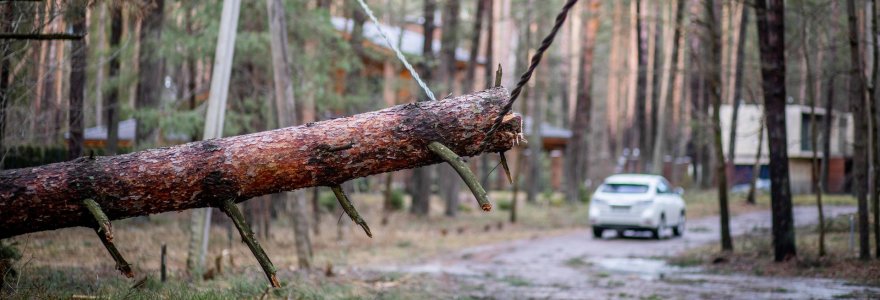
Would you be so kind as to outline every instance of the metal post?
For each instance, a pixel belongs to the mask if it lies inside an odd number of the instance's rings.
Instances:
[[[854,253],[855,235],[854,214],[850,214],[849,217],[849,223],[850,227],[849,238],[850,236],[849,243],[849,249],[850,253]]]
[[[166,271],[166,260],[167,252],[166,245],[163,243],[161,246],[161,255],[160,270],[160,274],[161,282],[165,282],[167,278]]]

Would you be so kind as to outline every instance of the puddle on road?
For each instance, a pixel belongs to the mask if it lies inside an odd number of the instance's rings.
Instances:
[[[630,275],[635,275],[645,280],[653,280],[662,279],[669,274],[682,272],[683,268],[668,265],[665,260],[647,258],[607,257],[590,259],[593,265],[611,273]]]

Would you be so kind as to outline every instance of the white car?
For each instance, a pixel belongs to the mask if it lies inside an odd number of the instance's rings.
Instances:
[[[590,201],[589,216],[595,238],[601,238],[604,230],[616,230],[620,237],[625,230],[650,231],[653,238],[658,239],[671,227],[674,236],[680,236],[685,232],[686,214],[685,203],[681,196],[683,192],[682,188],[672,188],[667,180],[661,176],[638,174],[621,174],[608,177],[597,189]]]

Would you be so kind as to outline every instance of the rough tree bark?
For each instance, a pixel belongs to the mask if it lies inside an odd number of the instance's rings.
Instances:
[[[783,0],[768,0],[756,0],[755,9],[758,29],[765,108],[764,114],[768,136],[770,162],[769,166],[771,179],[772,237],[776,262],[796,257],[796,251],[790,187],[787,145],[787,138],[785,108],[786,99],[785,80],[784,5]]]
[[[439,141],[461,156],[479,155],[479,147],[494,119],[508,99],[508,91],[502,87],[439,101],[413,103],[348,117],[240,136],[210,140],[116,156],[84,158],[33,168],[9,170],[0,174],[0,239],[31,232],[78,226],[89,226],[93,221],[80,203],[87,198],[96,199],[111,220],[202,207],[217,206],[220,201],[231,198],[239,202],[261,195],[313,186],[331,186],[354,178],[443,162],[426,147],[432,141]],[[521,118],[512,114],[507,116],[503,125],[491,138],[485,152],[507,151],[520,141]]]
[[[591,95],[593,82],[592,78],[593,72],[593,51],[599,27],[601,1],[596,0],[587,1],[588,18],[583,21],[584,33],[581,42],[581,62],[579,68],[580,84],[578,88],[574,116],[571,127],[572,134],[571,145],[568,150],[566,169],[567,173],[566,198],[569,202],[577,202],[585,197],[586,190],[582,190],[582,185],[587,178],[589,161],[588,145],[589,127],[591,116],[592,99]]]

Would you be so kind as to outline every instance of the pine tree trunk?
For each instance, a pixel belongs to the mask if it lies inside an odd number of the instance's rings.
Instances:
[[[456,65],[455,52],[458,47],[458,32],[459,14],[460,6],[459,1],[446,1],[444,5],[442,17],[441,55],[440,60],[438,78],[440,82],[444,82],[444,86],[437,90],[442,95],[454,94],[454,89],[456,70]],[[458,194],[460,187],[460,181],[455,170],[449,164],[437,166],[439,193],[445,204],[445,215],[452,217],[457,216],[458,204]]]
[[[433,167],[425,167],[412,170],[411,189],[412,203],[410,213],[421,216],[427,216],[430,210],[431,182]],[[423,29],[424,34],[423,47],[423,62],[420,67],[420,75],[424,81],[430,82],[432,78],[433,59],[434,55],[432,50],[435,30],[434,17],[436,9],[436,0],[424,0],[423,13],[424,18]],[[422,102],[428,99],[427,95],[421,95],[419,98]]]
[[[493,4],[494,0],[479,0],[485,2],[485,18],[487,22],[486,31],[487,36],[486,40],[485,65],[484,72],[485,88],[490,88],[494,86],[494,78],[496,66],[494,62],[494,6]],[[488,155],[483,155],[481,158],[481,183],[485,189],[490,191],[493,189],[493,185],[489,175],[490,171],[490,160]]]
[[[785,75],[784,15],[784,5],[783,0],[757,0],[755,5],[758,28],[765,106],[765,120],[768,133],[770,160],[772,227],[775,261],[783,261],[796,257],[796,250],[790,186],[787,146],[786,116],[785,114],[786,102]]]
[[[91,198],[98,202],[112,220],[165,212],[213,206],[233,195],[237,203],[261,195],[308,187],[334,185],[359,177],[434,164],[443,161],[426,148],[430,141],[443,141],[446,146],[461,156],[478,156],[484,135],[508,98],[507,89],[497,88],[440,101],[401,105],[374,112],[259,133],[204,141],[116,156],[85,158],[33,168],[9,170],[0,174],[0,238],[31,232],[92,224],[81,205],[82,199]],[[502,127],[491,137],[485,152],[507,151],[519,141],[521,118],[508,114]]]
[[[666,111],[668,107],[672,107],[673,97],[673,91],[676,79],[679,55],[679,41],[681,38],[684,15],[684,5],[687,0],[675,0],[674,20],[675,18],[673,38],[667,51],[669,58],[666,60],[667,68],[661,82],[661,90],[659,98],[659,104],[656,108],[658,115],[662,117],[657,119],[657,127],[653,149],[653,162],[652,173],[662,175],[663,171],[664,152],[666,147],[665,142],[667,134],[667,120],[671,118]]]
[[[706,69],[708,69],[709,95],[711,99],[712,107],[711,123],[713,138],[713,149],[715,153],[715,164],[719,205],[722,251],[733,251],[733,246],[730,231],[728,201],[728,190],[726,164],[724,157],[720,119],[721,96],[722,90],[721,57],[719,56],[721,51],[721,35],[716,6],[714,0],[706,0],[704,20],[709,38],[710,50],[706,54],[708,58]]]
[[[649,141],[647,108],[647,74],[646,70],[647,66],[647,38],[648,32],[644,30],[643,9],[645,4],[643,0],[635,0],[636,10],[636,38],[637,64],[636,68],[637,78],[636,88],[635,117],[637,137],[637,147],[640,151],[640,158],[638,170],[640,171],[644,170],[646,163],[645,158],[650,155],[644,155],[641,151],[647,149],[647,145]]]
[[[742,100],[742,94],[744,62],[745,58],[744,54],[746,37],[747,37],[748,13],[747,6],[743,5],[738,23],[738,36],[736,44],[736,49],[733,55],[734,64],[733,87],[731,103],[733,103],[733,107],[729,137],[727,164],[728,172],[732,172],[735,168],[738,116]]]
[[[810,140],[812,153],[811,168],[811,174],[818,213],[818,231],[819,235],[818,248],[818,252],[819,256],[825,256],[826,252],[825,243],[825,232],[824,215],[822,199],[823,193],[823,186],[819,183],[820,169],[818,158],[818,130],[816,112],[816,102],[814,82],[813,65],[808,49],[809,39],[808,23],[802,20],[801,27],[801,47],[807,81],[806,79],[805,85],[808,92],[804,95],[809,99],[806,99],[810,107]],[[802,13],[806,13],[802,2],[799,7]]]
[[[868,127],[870,148],[869,146],[868,153],[871,175],[867,177],[874,182],[869,183],[870,188],[869,195],[873,212],[873,228],[875,235],[875,253],[876,257],[880,258],[880,186],[880,153],[878,153],[878,147],[880,147],[880,125],[880,86],[880,42],[878,39],[880,32],[880,26],[878,26],[878,17],[880,17],[880,9],[878,9],[878,1],[872,0],[871,5],[873,11],[870,12],[872,21],[873,43],[871,46],[873,50],[873,65],[872,72],[873,82],[870,96],[867,107],[869,113],[867,117],[869,123]]]
[[[599,27],[601,2],[597,0],[587,1],[588,18],[584,20],[582,27],[584,28],[583,37],[581,41],[581,63],[579,67],[580,84],[577,93],[577,101],[571,127],[572,136],[567,156],[568,162],[566,166],[567,173],[566,198],[569,202],[575,202],[585,198],[586,191],[582,186],[588,175],[589,155],[588,139],[590,132],[592,99],[591,95],[593,82],[593,58],[594,46]]]
[[[107,132],[107,139],[105,147],[107,155],[115,155],[118,150],[118,124],[119,90],[120,88],[118,84],[114,84],[107,93],[105,101]],[[122,33],[122,8],[118,5],[109,5],[111,24],[111,31],[109,43],[111,51],[118,51]],[[120,62],[118,55],[111,55],[108,68],[108,78],[118,83]]]
[[[164,15],[164,0],[154,0],[148,2],[141,22],[139,58],[139,74],[135,104],[135,108],[142,116],[138,120],[135,144],[140,148],[158,142],[157,129],[157,122],[145,115],[156,114],[160,105],[163,86],[163,60],[158,56]]]
[[[859,53],[859,36],[857,26],[856,10],[854,0],[847,0],[847,8],[849,23],[850,53],[851,57],[850,100],[850,111],[853,115],[854,125],[854,136],[858,137],[867,135],[867,114],[865,104],[866,98],[861,57]],[[858,201],[859,253],[860,259],[865,260],[870,259],[869,236],[867,186],[868,181],[867,176],[868,168],[866,140],[861,138],[855,138],[853,142],[853,157],[852,161],[853,171],[853,180],[852,187]]]

